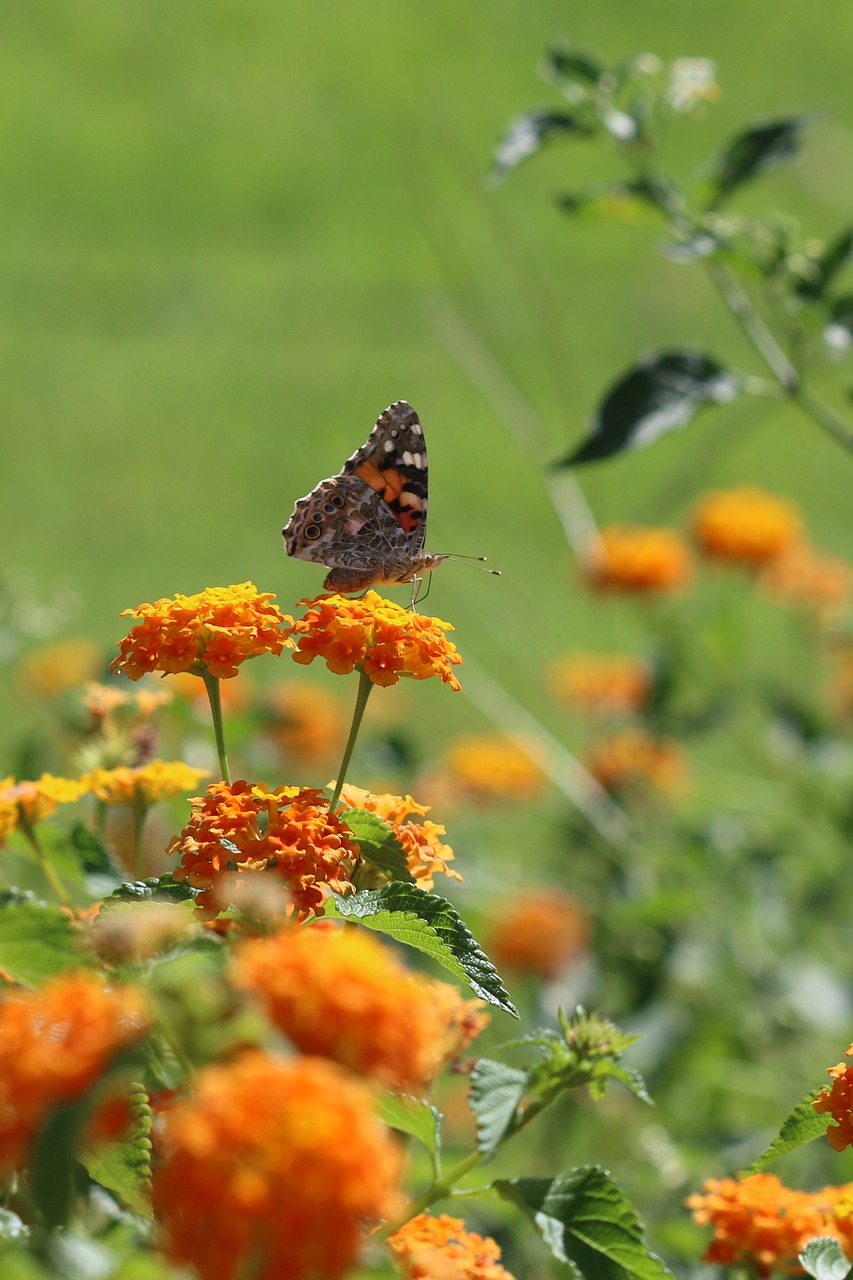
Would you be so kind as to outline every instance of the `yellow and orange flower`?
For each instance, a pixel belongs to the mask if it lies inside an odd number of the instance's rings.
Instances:
[[[337,699],[327,688],[304,682],[297,683],[287,682],[272,686],[265,691],[264,707],[267,733],[284,753],[301,761],[326,760],[339,757],[346,737]]]
[[[168,762],[156,759],[144,765],[94,769],[88,776],[89,788],[99,800],[108,805],[125,806],[148,806],[176,795],[194,790],[200,781],[210,771],[190,766],[181,761]]]
[[[836,1123],[827,1129],[827,1136],[830,1146],[838,1152],[853,1144],[853,1066],[841,1062],[827,1070],[832,1082],[831,1088],[821,1090],[813,1105],[818,1114],[830,1114]],[[844,1056],[853,1058],[853,1044]]]
[[[523,746],[505,735],[484,733],[460,736],[451,743],[445,753],[444,760],[448,789],[471,799],[482,801],[504,800],[514,802],[531,799],[540,794],[545,783],[545,777],[537,759],[541,759],[541,753],[533,743]]]
[[[603,529],[592,547],[582,572],[586,580],[594,589],[637,594],[664,593],[680,590],[688,585],[693,574],[688,548],[678,533],[672,529],[623,524]]]
[[[766,492],[755,486],[745,486],[726,490],[712,491],[703,496],[694,508],[692,520],[693,535],[703,553],[712,558],[752,568],[762,567],[793,546],[799,539],[802,527],[801,515],[796,505],[789,500]]]
[[[289,642],[283,627],[292,620],[280,612],[271,593],[259,593],[251,581],[234,586],[206,589],[192,596],[179,595],[124,611],[122,615],[140,620],[120,643],[120,653],[110,667],[134,680],[154,670],[166,673],[190,672],[224,678],[235,677],[240,665],[249,658],[265,653],[279,654]]]
[[[487,949],[501,972],[505,969],[533,975],[548,980],[557,976],[582,954],[589,939],[589,920],[573,898],[554,887],[540,889],[508,900],[491,930],[491,939]]]
[[[436,1216],[421,1214],[413,1218],[388,1239],[388,1244],[407,1280],[513,1280],[512,1276],[501,1264],[501,1250],[495,1240],[467,1230],[463,1221],[444,1214]]]
[[[410,795],[402,796],[385,793],[377,795],[345,782],[341,790],[339,816],[345,817],[346,808],[359,808],[375,813],[388,823],[406,853],[408,869],[419,887],[427,891],[433,888],[435,874],[442,873],[461,882],[462,876],[447,864],[456,858],[452,848],[440,839],[447,833],[445,827],[430,820],[421,821],[430,811],[430,807],[417,803]]]
[[[15,782],[12,776],[0,780],[0,842],[18,825],[31,827],[49,816],[60,804],[73,803],[89,790],[89,783],[86,777],[74,780],[43,773],[38,780]]]
[[[307,607],[306,614],[289,629],[288,635],[298,641],[293,659],[306,666],[321,656],[330,670],[338,674],[349,674],[357,668],[365,672],[374,684],[389,686],[406,677],[420,680],[436,676],[456,690],[462,688],[452,669],[463,660],[445,634],[454,627],[440,619],[418,614],[383,598],[370,589],[362,598],[351,599],[336,593],[302,601]]]
[[[25,655],[18,664],[16,671],[16,679],[24,693],[30,698],[48,699],[95,678],[103,671],[105,660],[102,648],[85,637],[70,637],[52,642]]]
[[[683,793],[689,785],[689,767],[681,746],[675,739],[656,739],[640,728],[630,728],[601,740],[586,750],[583,760],[586,767],[599,784],[612,794],[622,794],[638,787],[649,786],[661,794],[673,797]]]
[[[165,1255],[174,1263],[194,1266],[202,1280],[231,1280],[250,1275],[256,1280],[339,1280],[355,1262],[366,1227],[398,1210],[401,1154],[388,1133],[374,1117],[372,1091],[333,1062],[305,1057],[282,1062],[254,1050],[223,1066],[204,1067],[198,1074],[192,1097],[171,1106],[165,1117],[153,1185],[153,1198]]]
[[[209,720],[210,712],[206,687],[199,675],[188,671],[172,673],[166,682],[172,695],[188,704],[199,719],[205,721]],[[230,715],[238,715],[247,711],[253,703],[254,687],[247,671],[242,669],[239,679],[233,678],[220,684],[220,699],[223,712]]]
[[[850,603],[853,586],[853,570],[844,560],[821,552],[805,543],[796,543],[771,561],[762,575],[761,584],[771,597],[783,604],[814,613],[826,614],[841,610]]]
[[[173,877],[203,891],[195,902],[201,917],[211,919],[225,906],[216,891],[228,872],[271,872],[286,886],[299,917],[322,914],[324,902],[331,890],[342,893],[352,889],[351,876],[360,859],[359,850],[348,828],[328,808],[328,803],[319,790],[294,787],[269,788],[240,780],[230,784],[222,782],[210,784],[204,797],[193,797],[191,821],[170,844],[168,852],[182,855]]]
[[[236,984],[255,993],[274,1023],[302,1053],[331,1058],[354,1072],[399,1090],[426,1086],[444,1060],[459,1053],[483,1025],[480,1001],[463,1001],[455,989],[412,973],[400,963],[391,950],[367,932],[322,922],[312,926],[291,926],[270,937],[250,941],[237,950]]]
[[[653,687],[653,676],[649,664],[632,655],[608,655],[588,653],[579,653],[564,656],[552,665],[550,673],[550,687],[558,699],[574,711],[609,716],[622,716],[642,711],[648,703]]]
[[[116,1054],[139,1039],[147,1028],[142,994],[134,988],[109,988],[88,972],[73,972],[51,980],[36,992],[15,992],[5,997],[0,1008],[0,1177],[25,1164],[31,1143],[52,1109],[82,1096],[101,1079]]]

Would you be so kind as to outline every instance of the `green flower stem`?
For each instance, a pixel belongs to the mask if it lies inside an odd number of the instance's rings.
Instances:
[[[338,774],[332,798],[329,806],[330,812],[334,812],[338,802],[360,728],[364,712],[373,684],[370,678],[363,669],[359,669],[359,683],[351,728]]]
[[[442,1178],[436,1180],[413,1200],[402,1217],[379,1228],[370,1238],[374,1241],[383,1241],[390,1237],[406,1223],[419,1214],[426,1211],[431,1205],[440,1200],[449,1198],[454,1190],[455,1183],[480,1164],[483,1155],[476,1149],[470,1153],[449,1170]]]
[[[141,880],[144,876],[144,831],[148,808],[147,803],[141,799],[137,799],[133,806],[133,830],[134,840],[133,873],[136,880]]]
[[[210,706],[217,750],[220,768],[223,780],[230,785],[231,781],[225,746],[219,678],[211,675],[206,669],[202,675],[205,684]]]
[[[61,904],[73,910],[70,898],[66,889],[58,875],[45,856],[32,825],[21,815],[19,819],[19,829],[30,845],[34,852],[40,868],[44,876]]]

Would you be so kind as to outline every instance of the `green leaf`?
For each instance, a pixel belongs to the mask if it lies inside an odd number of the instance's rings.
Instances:
[[[660,225],[661,204],[654,189],[644,179],[606,181],[589,185],[576,191],[561,193],[557,198],[557,207],[567,214],[576,217],[604,217],[626,223]]]
[[[113,1193],[132,1211],[146,1217],[153,1216],[150,1201],[150,1157],[152,1144],[150,1137],[153,1121],[153,1116],[145,1089],[140,1085],[135,1085],[130,1100],[132,1120],[129,1132],[118,1142],[103,1143],[80,1153],[79,1160],[92,1179]]]
[[[377,814],[361,809],[347,809],[341,816],[346,825],[352,832],[360,847],[362,857],[379,870],[390,880],[414,883],[403,847],[388,823]]]
[[[839,1241],[835,1237],[819,1236],[809,1240],[800,1253],[799,1260],[805,1271],[816,1280],[845,1280],[851,1273],[851,1264],[843,1252]]]
[[[588,86],[595,86],[607,69],[594,53],[566,45],[551,45],[546,52],[542,68],[544,74],[555,81],[572,83],[580,82]]]
[[[554,1178],[528,1178],[496,1181],[494,1188],[502,1197],[519,1205],[533,1221],[546,1244],[557,1259],[570,1265],[576,1274],[587,1280],[658,1280],[671,1274],[660,1259],[646,1248],[642,1226],[632,1205],[610,1174],[600,1166],[584,1166]]]
[[[126,902],[160,901],[178,903],[195,899],[200,891],[192,888],[185,882],[176,882],[168,872],[161,877],[132,882],[125,882],[113,891],[101,904],[101,913],[107,912],[118,905]]]
[[[745,1171],[749,1174],[759,1172],[773,1161],[795,1149],[825,1134],[826,1130],[833,1118],[827,1114],[821,1114],[814,1110],[812,1104],[821,1091],[814,1090],[799,1101],[783,1122],[778,1136],[770,1145]]]
[[[853,295],[840,295],[830,303],[830,320],[824,331],[824,338],[828,346],[836,350],[848,350],[853,344]]]
[[[571,466],[608,457],[625,450],[646,447],[668,433],[687,426],[699,409],[709,403],[728,403],[740,389],[737,378],[709,357],[697,351],[676,348],[651,353],[621,377],[610,387],[584,442],[556,466]]]
[[[380,1118],[387,1126],[417,1139],[434,1157],[439,1153],[441,1146],[441,1137],[442,1115],[435,1107],[425,1100],[408,1095],[385,1093],[379,1098],[378,1113]]]
[[[90,1093],[70,1104],[58,1107],[52,1112],[38,1134],[34,1148],[32,1187],[36,1205],[48,1228],[63,1226],[68,1220],[75,1198],[74,1178],[77,1152],[84,1127],[91,1113],[93,1099]]]
[[[62,971],[90,963],[90,959],[82,949],[79,936],[70,918],[54,905],[45,903],[28,894],[3,896],[4,900],[0,900],[0,967],[24,986],[37,987],[46,979]]]
[[[813,274],[799,283],[795,291],[802,299],[819,300],[823,298],[828,287],[838,273],[849,261],[853,252],[853,227],[847,227],[836,239],[828,244],[821,255],[814,264]]]
[[[465,980],[479,997],[514,1016],[518,1014],[494,967],[452,905],[441,897],[412,885],[393,883],[374,890],[366,890],[351,896],[333,894],[325,908],[345,919],[355,920],[426,954],[456,976]]]
[[[526,1093],[529,1077],[527,1071],[517,1069],[497,1061],[481,1058],[475,1064],[470,1079],[469,1102],[476,1119],[478,1148],[485,1158],[490,1158],[510,1129],[517,1114],[519,1106]]]
[[[749,128],[737,135],[731,140],[718,159],[715,168],[714,183],[715,195],[713,203],[717,203],[744,183],[759,175],[792,161],[798,154],[804,130],[810,122],[807,117],[793,117],[769,122]]]
[[[83,822],[78,822],[72,828],[69,834],[70,845],[77,855],[83,870],[88,874],[115,876],[122,880],[123,873],[120,867],[116,864],[111,851],[102,838],[92,831]]]
[[[537,153],[548,142],[559,136],[590,136],[595,130],[587,119],[574,112],[541,109],[531,111],[515,118],[509,125],[494,149],[490,174],[493,180],[500,181],[525,161]]]

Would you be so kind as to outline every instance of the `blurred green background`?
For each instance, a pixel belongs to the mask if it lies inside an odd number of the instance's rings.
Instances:
[[[616,0],[607,5],[391,0],[329,0],[322,9],[270,0],[61,0],[17,0],[0,16],[0,407],[4,438],[3,562],[47,597],[70,586],[84,603],[72,626],[111,646],[122,632],[117,612],[144,600],[251,578],[285,607],[320,588],[320,569],[285,559],[279,532],[297,497],[340,466],[390,400],[411,399],[427,427],[431,467],[430,548],[486,555],[505,572],[500,581],[448,565],[435,580],[429,608],[456,623],[464,652],[522,691],[527,663],[566,648],[624,643],[634,624],[619,608],[603,610],[582,595],[537,467],[454,358],[440,316],[448,296],[542,415],[556,457],[578,438],[605,384],[640,353],[657,344],[696,341],[724,359],[760,371],[702,277],[663,258],[655,229],[568,222],[554,207],[554,193],[608,172],[601,150],[581,143],[555,149],[495,191],[483,186],[491,148],[511,115],[558,99],[535,73],[547,40],[562,34],[613,59],[638,50],[716,58],[724,96],[700,119],[674,122],[671,162],[692,167],[747,121],[821,107],[804,162],[754,185],[737,207],[781,206],[803,216],[815,235],[832,235],[853,208],[853,93],[848,72],[853,13],[844,3]],[[851,461],[794,412],[740,403],[644,454],[587,469],[581,477],[599,519],[681,520],[698,489],[710,484],[755,480],[804,502],[815,539],[829,550],[848,552]]]

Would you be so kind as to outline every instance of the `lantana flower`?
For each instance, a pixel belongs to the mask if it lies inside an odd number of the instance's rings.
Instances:
[[[605,716],[617,716],[635,713],[642,710],[647,704],[652,691],[653,679],[650,665],[634,655],[610,655],[590,653],[567,654],[551,666],[549,684],[556,697],[574,711]]]
[[[295,661],[307,665],[319,657],[324,659],[328,668],[338,674],[347,674],[357,669],[363,671],[373,684],[388,686],[398,683],[401,677],[424,679],[436,676],[456,690],[462,688],[452,668],[463,660],[446,634],[453,629],[451,624],[407,609],[368,590],[364,596],[354,599],[338,594],[323,595],[300,602],[307,606],[305,615],[294,623],[287,633],[298,643],[292,656]]]
[[[500,910],[492,926],[488,951],[500,968],[533,975],[546,980],[553,979],[582,954],[589,940],[590,928],[588,917],[573,898],[554,887],[543,887],[537,891],[531,891],[508,899]]]
[[[235,677],[240,665],[249,658],[265,653],[279,654],[288,642],[283,629],[290,620],[272,602],[272,593],[259,593],[251,581],[234,586],[209,588],[190,596],[178,595],[124,611],[122,615],[138,620],[120,644],[120,653],[110,667],[134,680],[151,671],[167,673],[187,672],[222,678]]]
[[[217,900],[216,888],[229,871],[272,872],[287,888],[299,917],[322,913],[324,902],[330,890],[343,893],[351,889],[351,875],[359,861],[359,849],[348,828],[330,809],[320,790],[295,787],[270,788],[240,780],[233,783],[212,783],[204,796],[191,799],[192,817],[179,836],[171,841],[168,851],[181,856],[173,878],[202,890],[195,903],[202,918],[213,918],[226,904]]]
[[[761,578],[761,585],[774,600],[794,608],[813,613],[826,614],[842,609],[849,604],[853,590],[853,568],[841,558],[826,554],[804,543],[796,543],[769,563]]]
[[[798,506],[789,500],[767,492],[755,486],[743,486],[731,489],[712,491],[703,496],[694,508],[692,521],[693,535],[701,550],[709,557],[752,568],[762,567],[793,546],[800,538],[802,521]]]
[[[50,699],[90,680],[94,680],[104,669],[104,655],[101,647],[89,639],[82,637],[70,637],[57,640],[27,653],[18,664],[15,673],[16,681],[29,698]]]
[[[147,1025],[142,994],[132,987],[107,987],[91,973],[80,971],[54,978],[35,992],[12,992],[0,1004],[0,1177],[25,1164],[31,1143],[52,1109],[79,1098],[99,1081],[117,1053],[141,1038]]]
[[[16,782],[12,776],[0,780],[0,841],[19,825],[30,828],[46,818],[61,804],[74,802],[87,792],[89,785],[87,778],[69,779],[44,773],[37,780]]]
[[[501,1250],[495,1240],[467,1230],[463,1221],[444,1214],[435,1216],[423,1213],[413,1218],[388,1239],[388,1244],[407,1280],[486,1280],[513,1280],[512,1275],[500,1264]]]
[[[651,737],[644,729],[637,727],[613,734],[587,748],[583,757],[584,765],[600,785],[613,794],[619,794],[641,785],[648,785],[661,794],[675,796],[685,791],[689,783],[690,774],[686,758],[680,745],[676,740]]]
[[[623,524],[602,529],[590,552],[583,570],[585,578],[595,589],[634,594],[650,594],[676,591],[688,585],[692,575],[689,551],[679,534],[675,530]]]
[[[405,852],[408,869],[419,887],[425,890],[433,889],[435,874],[440,873],[461,881],[463,877],[447,864],[455,859],[454,850],[442,840],[447,828],[426,818],[431,808],[415,801],[410,795],[400,796],[388,793],[375,794],[346,782],[340,792],[341,806],[337,811],[345,820],[345,809],[350,808],[364,809],[376,814],[388,823]]]
[[[241,1276],[262,1280],[339,1280],[355,1262],[365,1226],[391,1215],[399,1206],[400,1150],[376,1119],[370,1089],[331,1061],[308,1057],[282,1061],[252,1050],[226,1065],[205,1067],[198,1072],[192,1097],[171,1106],[165,1117],[153,1182],[153,1199],[164,1253],[173,1263],[193,1265],[202,1280],[235,1280]]]
[[[827,1069],[832,1082],[831,1088],[821,1090],[812,1105],[819,1114],[830,1114],[836,1123],[827,1129],[827,1139],[833,1150],[842,1151],[853,1144],[853,1066],[841,1062]],[[853,1056],[853,1044],[844,1055],[849,1058]]]
[[[448,789],[469,798],[484,801],[504,800],[517,802],[531,799],[541,793],[546,778],[536,761],[537,755],[542,756],[534,744],[525,744],[527,749],[506,735],[495,733],[463,735],[456,738],[447,748],[444,758]]]
[[[148,806],[176,795],[194,790],[208,771],[193,767],[181,761],[170,762],[155,759],[144,765],[134,766],[118,766],[112,769],[100,768],[93,771],[88,775],[89,787],[96,797],[105,804],[119,806]]]

